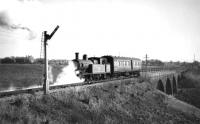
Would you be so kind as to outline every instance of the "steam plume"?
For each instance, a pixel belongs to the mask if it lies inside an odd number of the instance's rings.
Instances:
[[[0,26],[5,28],[9,28],[9,23],[10,23],[6,12],[0,12]]]
[[[36,38],[36,34],[29,28],[24,26],[21,26],[21,24],[15,25],[17,24],[12,24],[7,13],[8,12],[3,11],[5,12],[0,12],[0,26],[4,28],[6,28],[10,30],[17,30],[18,29],[25,30],[29,32],[29,36],[28,39],[31,40],[35,38]]]
[[[55,85],[59,85],[73,83],[77,83],[85,81],[83,80],[85,79],[81,79],[78,77],[76,75],[77,72],[76,71],[75,72],[76,68],[73,61],[69,61],[69,65],[63,68],[62,71],[58,76],[58,78],[57,78],[55,83],[53,84]]]
[[[25,30],[29,32],[29,36],[28,39],[31,40],[36,38],[36,34],[30,29],[28,27],[24,27],[19,25],[11,25],[10,27],[13,29],[18,29]]]

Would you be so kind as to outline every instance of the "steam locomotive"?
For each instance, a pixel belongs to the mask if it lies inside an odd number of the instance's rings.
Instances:
[[[137,58],[123,57],[112,56],[108,55],[100,57],[92,57],[88,58],[86,54],[83,55],[83,59],[79,59],[79,53],[75,53],[75,58],[73,61],[74,63],[77,68],[76,70],[80,73],[76,74],[81,78],[83,78],[87,81],[101,80],[104,79],[117,77],[122,76],[140,76],[140,71],[142,66],[142,62],[141,60]]]

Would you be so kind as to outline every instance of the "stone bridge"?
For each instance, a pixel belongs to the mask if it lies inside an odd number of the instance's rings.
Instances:
[[[178,89],[178,84],[180,81],[182,77],[182,71],[170,70],[165,70],[163,71],[148,72],[144,72],[143,71],[142,76],[150,80],[150,83],[152,83],[152,86],[157,89],[161,91],[167,93],[165,94],[171,95],[176,94]]]

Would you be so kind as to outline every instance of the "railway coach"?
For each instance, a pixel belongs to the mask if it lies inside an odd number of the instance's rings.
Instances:
[[[110,64],[111,70],[111,74],[113,77],[118,76],[130,76],[128,75],[138,76],[140,75],[140,71],[142,64],[141,60],[137,58],[124,57],[110,56],[104,56],[101,58],[105,58],[108,63]]]

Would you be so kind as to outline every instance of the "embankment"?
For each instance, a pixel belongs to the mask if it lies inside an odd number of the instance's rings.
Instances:
[[[134,124],[132,123],[141,124],[181,124],[185,123],[190,124],[198,124],[200,121],[200,119],[193,115],[187,114],[183,112],[168,106],[166,102],[166,96],[158,91],[153,89],[148,82],[139,83],[133,80],[131,81],[115,81],[108,83],[88,85],[89,86],[80,86],[78,87],[61,89],[52,91],[49,95],[43,96],[42,93],[30,94],[26,94],[4,98],[0,99],[0,123],[6,124],[7,123],[26,123],[24,124],[31,123],[46,123],[50,124],[61,123],[65,124],[69,123],[94,124]]]

